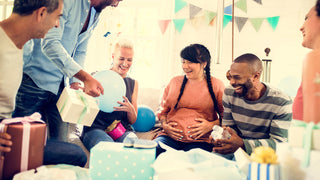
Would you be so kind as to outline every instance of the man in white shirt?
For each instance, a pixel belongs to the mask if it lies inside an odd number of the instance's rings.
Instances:
[[[62,15],[63,7],[63,0],[15,0],[14,3],[13,12],[10,17],[0,22],[0,70],[1,74],[0,79],[0,120],[7,118],[11,118],[11,115],[15,107],[15,98],[22,79],[23,63],[23,56],[22,49],[25,43],[31,39],[36,38],[44,38],[45,34],[53,27],[59,27],[59,19]],[[69,143],[48,140],[44,152],[44,164],[65,163],[71,163],[75,165],[84,166],[87,160],[86,155],[80,147]],[[11,136],[6,133],[0,133],[0,152],[7,152],[11,151],[10,145],[12,145]],[[49,159],[52,157],[56,158],[54,162]],[[62,152],[67,148],[68,152]]]

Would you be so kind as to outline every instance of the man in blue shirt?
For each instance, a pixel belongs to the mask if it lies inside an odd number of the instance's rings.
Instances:
[[[56,103],[63,89],[69,80],[71,88],[77,89],[80,88],[79,80],[84,83],[84,92],[92,96],[98,96],[103,93],[103,86],[89,74],[82,69],[85,60],[88,42],[91,35],[98,22],[98,18],[101,12],[105,7],[110,6],[116,7],[121,0],[64,0],[64,5],[63,14],[60,20],[60,27],[51,29],[44,39],[34,39],[28,42],[24,48],[24,58],[23,79],[16,98],[16,108],[12,117],[19,117],[29,115],[35,112],[40,112],[43,118],[47,123],[49,127],[49,138],[66,141],[67,135],[67,123],[62,122],[60,115],[56,106]]]

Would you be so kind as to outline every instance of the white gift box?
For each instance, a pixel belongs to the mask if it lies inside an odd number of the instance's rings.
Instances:
[[[310,153],[310,161],[308,165],[309,166],[304,166],[303,164],[305,160],[305,149],[301,148],[294,148],[287,143],[280,143],[278,144],[277,145],[277,155],[278,155],[281,167],[282,180],[296,180],[307,179],[305,180],[319,179],[320,159],[320,151],[318,150],[311,150]]]
[[[301,148],[303,147],[304,135],[306,128],[305,127],[291,126],[288,131],[288,141],[291,147],[296,148]],[[320,130],[318,129],[314,129],[312,130],[311,149],[314,150],[320,150],[320,140],[319,142],[320,136]]]
[[[63,121],[66,122],[77,124],[81,124],[86,126],[90,126],[93,122],[99,111],[99,106],[98,108],[97,100],[90,96],[84,93],[80,90],[76,90],[72,89],[66,87],[61,94],[59,99],[56,105],[60,113],[60,115]]]

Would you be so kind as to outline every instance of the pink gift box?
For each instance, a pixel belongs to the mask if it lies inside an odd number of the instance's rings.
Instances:
[[[114,140],[115,140],[121,137],[126,131],[126,130],[120,122],[119,122],[115,128],[111,131],[107,132],[108,135]]]

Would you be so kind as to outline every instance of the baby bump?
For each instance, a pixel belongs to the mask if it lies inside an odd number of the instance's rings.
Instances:
[[[176,112],[173,116],[168,117],[167,122],[174,122],[178,124],[174,127],[183,131],[182,134],[183,137],[181,141],[186,142],[195,142],[196,140],[194,138],[190,137],[190,127],[196,124],[199,124],[199,122],[194,119],[198,118],[202,118],[206,119],[203,114],[199,113],[198,112],[194,110],[184,109],[180,109],[180,110]],[[207,140],[208,136],[204,136],[199,139],[199,141],[202,141]]]

